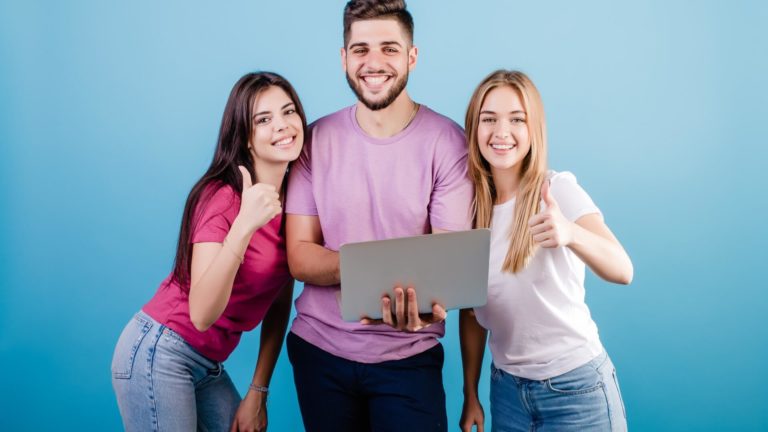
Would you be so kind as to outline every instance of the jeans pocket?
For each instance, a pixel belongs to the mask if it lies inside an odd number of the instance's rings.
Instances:
[[[490,376],[492,381],[500,381],[502,378],[502,372],[501,370],[497,368],[491,362],[491,371]]]
[[[559,394],[576,395],[590,393],[603,388],[604,384],[600,375],[596,370],[588,365],[585,365],[563,374],[546,380],[546,384],[549,390]]]
[[[118,379],[130,379],[132,372],[134,360],[139,347],[142,341],[153,325],[149,320],[137,315],[126,325],[121,334],[115,349],[111,366],[111,370],[113,378]]]
[[[621,392],[617,377],[615,367],[612,372],[612,376],[618,397],[618,400],[621,406],[623,415],[626,420],[626,411]]]

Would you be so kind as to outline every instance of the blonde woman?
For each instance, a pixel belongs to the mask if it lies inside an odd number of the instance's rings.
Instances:
[[[613,364],[601,344],[596,326],[585,303],[585,265],[603,279],[620,284],[630,284],[633,274],[632,263],[621,245],[606,225],[599,210],[571,173],[548,171],[546,161],[546,131],[541,97],[531,80],[521,72],[500,70],[485,78],[474,92],[467,111],[465,128],[469,145],[469,171],[475,187],[475,227],[489,227],[492,231],[488,304],[478,309],[461,311],[460,324],[465,397],[460,425],[463,431],[483,430],[484,413],[476,392],[488,330],[492,356],[491,387],[492,430],[497,431],[617,431],[626,429],[626,417]]]

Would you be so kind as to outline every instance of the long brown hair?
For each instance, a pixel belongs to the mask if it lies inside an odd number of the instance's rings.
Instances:
[[[255,99],[264,91],[273,86],[278,87],[285,91],[294,104],[295,108],[301,119],[303,130],[306,130],[306,117],[299,98],[291,84],[284,78],[276,73],[266,72],[254,72],[245,75],[233,86],[224,110],[215,152],[211,164],[205,173],[194,185],[186,201],[177,245],[172,277],[185,292],[189,291],[192,250],[191,237],[197,223],[196,217],[200,214],[197,207],[204,207],[219,187],[230,186],[239,196],[242,192],[242,175],[237,166],[241,165],[247,168],[252,178],[258,178],[253,171],[254,162],[248,145],[253,129],[252,112]]]
[[[469,173],[475,188],[475,198],[473,204],[474,224],[475,228],[489,228],[492,218],[493,208],[497,195],[489,163],[483,157],[479,150],[477,132],[481,108],[488,93],[495,88],[506,86],[510,87],[518,93],[526,114],[526,125],[528,129],[531,149],[521,162],[519,187],[517,191],[514,215],[509,232],[510,244],[502,269],[506,272],[515,273],[524,268],[535,251],[536,246],[528,226],[528,220],[539,211],[541,183],[545,180],[547,167],[546,160],[546,130],[543,106],[540,94],[531,80],[523,72],[506,70],[497,70],[486,77],[477,87],[468,106],[465,121],[465,128],[469,150]]]

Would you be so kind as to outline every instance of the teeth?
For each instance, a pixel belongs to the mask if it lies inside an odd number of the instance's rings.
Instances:
[[[372,77],[374,76],[367,76],[369,77],[364,77],[364,79],[368,84],[372,84],[375,85],[383,83],[388,77],[386,76],[378,76]]]
[[[288,137],[286,138],[274,143],[273,145],[276,146],[283,146],[288,144],[292,142],[293,138],[294,137]]]
[[[516,146],[512,144],[506,145],[508,144],[491,144],[492,149],[507,150],[514,148]]]

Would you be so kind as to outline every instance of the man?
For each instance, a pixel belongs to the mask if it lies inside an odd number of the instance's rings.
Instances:
[[[418,53],[413,43],[413,21],[402,0],[354,0],[347,3],[344,13],[344,46],[341,50],[342,64],[349,84],[358,99],[357,104],[317,120],[310,128],[304,153],[292,168],[286,206],[287,217],[286,228],[289,265],[294,276],[306,284],[296,303],[297,315],[287,342],[305,428],[309,431],[414,430],[423,431],[446,430],[445,398],[442,381],[443,350],[438,340],[444,333],[445,309],[433,304],[433,314],[419,317],[415,290],[396,287],[392,298],[381,299],[385,324],[344,322],[341,317],[339,303],[339,247],[345,243],[401,237],[469,228],[472,187],[467,175],[467,153],[463,131],[454,122],[413,101],[405,90],[409,72],[415,67]],[[389,312],[394,301],[396,313]]]

